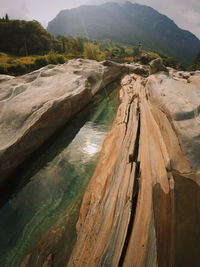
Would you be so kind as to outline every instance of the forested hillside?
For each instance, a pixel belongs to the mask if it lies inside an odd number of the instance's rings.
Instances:
[[[197,70],[200,70],[200,53],[199,53],[196,58],[192,63],[189,68],[191,70],[195,70],[193,71]]]
[[[0,22],[0,51],[17,55],[21,56],[31,54],[42,54],[47,53],[51,49],[53,40],[52,35],[48,32],[36,21],[11,20],[7,19],[1,19]]]

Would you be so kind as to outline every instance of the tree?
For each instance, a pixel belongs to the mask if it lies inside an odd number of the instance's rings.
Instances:
[[[136,56],[136,57],[140,56],[140,50],[139,46],[134,46],[132,49],[132,56]]]
[[[98,46],[91,43],[85,43],[84,46],[84,57],[88,59],[93,59],[99,61],[103,60],[104,58],[103,54],[100,50]]]
[[[31,55],[38,54],[44,54],[48,52],[52,49],[53,36],[49,33],[36,21],[11,20],[0,20],[0,51],[7,53],[14,54],[12,55],[26,56],[27,54]]]
[[[200,53],[199,53],[196,58],[189,67],[189,70],[194,70],[192,71],[199,70],[200,70]]]
[[[80,54],[84,52],[84,45],[83,38],[78,36],[78,38],[77,36],[75,40],[76,46],[76,50],[77,48],[78,53],[80,53]]]
[[[77,37],[75,38],[71,38],[70,42],[68,43],[69,47],[69,51],[74,55],[78,55],[80,56],[84,51],[84,45],[83,38],[81,37]]]
[[[57,39],[61,44],[62,48],[61,47],[62,53],[64,53],[65,54],[69,52],[69,38],[65,36],[61,35],[59,35],[58,34]]]
[[[7,21],[9,21],[9,18],[7,13],[6,12],[5,19]]]

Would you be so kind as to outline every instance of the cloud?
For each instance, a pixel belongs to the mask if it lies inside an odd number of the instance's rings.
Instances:
[[[27,3],[25,0],[15,0],[17,1],[9,0],[0,0],[1,10],[1,16],[5,16],[6,12],[8,14],[10,18],[15,19],[28,19],[29,17],[29,11]]]

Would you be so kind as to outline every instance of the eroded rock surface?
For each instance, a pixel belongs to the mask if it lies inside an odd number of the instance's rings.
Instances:
[[[170,76],[163,74],[152,75],[146,79],[136,75],[130,75],[125,77],[122,82],[122,87],[120,96],[121,102],[115,122],[104,143],[96,170],[84,197],[77,226],[77,242],[67,266],[158,266],[164,267],[173,266],[199,266],[198,256],[200,236],[199,226],[200,220],[200,206],[199,202],[200,192],[199,188],[200,176],[198,171],[200,166],[197,145],[199,134],[199,124],[197,112],[193,113],[198,107],[200,98],[197,73],[193,74],[194,79],[187,83],[188,75],[181,76],[171,69]]]
[[[96,92],[114,80],[118,79],[125,72],[126,68],[122,65],[115,63],[101,63],[91,60],[87,60],[77,59],[63,65],[56,66],[50,65],[26,75],[14,78],[2,76],[0,86],[0,172],[1,174],[0,183],[35,150],[49,137],[65,123],[76,113],[82,109],[91,99]]]
[[[200,170],[200,102],[200,75],[196,74],[191,75],[188,73],[180,72],[173,72],[169,77],[165,75],[161,74],[155,75],[149,77],[147,86],[151,97],[152,102],[167,114],[169,114],[176,131],[184,153],[194,169]]]

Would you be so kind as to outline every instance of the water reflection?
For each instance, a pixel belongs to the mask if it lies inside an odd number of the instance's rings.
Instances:
[[[79,132],[75,139],[72,142],[68,147],[65,155],[70,163],[75,163],[79,162],[79,164],[84,163],[91,160],[98,153],[101,148],[102,143],[105,137],[107,132],[107,128],[102,125],[96,125],[98,124],[91,122],[87,122],[84,126]]]

